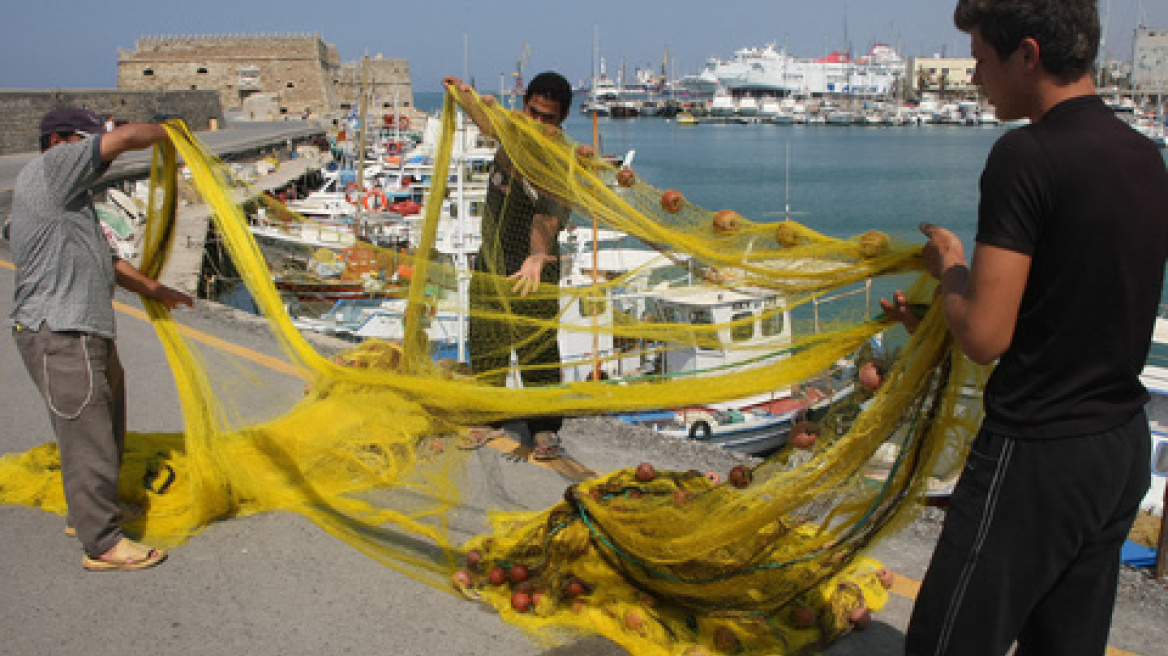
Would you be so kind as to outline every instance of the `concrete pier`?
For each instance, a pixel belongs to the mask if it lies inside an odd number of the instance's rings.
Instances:
[[[161,282],[195,296],[198,287],[206,236],[211,218],[211,209],[203,203],[178,207],[175,240],[167,268],[161,277]],[[320,168],[321,160],[316,158],[302,157],[282,162],[275,171],[257,180],[252,186],[261,191],[274,191]]]
[[[175,654],[281,656],[300,654],[382,654],[444,656],[504,653],[519,656],[620,656],[627,653],[603,638],[585,635],[557,648],[540,647],[494,613],[458,595],[431,588],[360,553],[294,513],[273,513],[218,522],[176,549],[166,563],[145,572],[96,574],[83,571],[77,542],[63,535],[64,519],[33,508],[0,505],[0,644],[0,655],[51,654],[125,655],[158,645]],[[494,444],[474,452],[450,450],[443,457],[463,457],[463,501],[449,517],[457,540],[482,532],[487,508],[546,508],[556,502],[573,479],[547,467],[509,456],[514,445]],[[267,392],[238,399],[254,413],[278,413],[301,397],[303,383],[293,368],[281,364],[282,352],[258,318],[200,300],[193,310],[179,310],[178,317],[195,338],[265,382]],[[604,473],[650,461],[662,469],[684,470],[694,467],[725,472],[742,458],[707,445],[663,440],[604,418],[568,419],[563,436],[567,452],[589,469]],[[120,351],[127,370],[130,431],[182,431],[183,425],[168,364],[136,298],[119,291],[118,327]],[[936,539],[936,523],[916,523],[873,547],[872,554],[899,575],[892,600],[867,630],[851,633],[823,653],[827,656],[872,656],[900,654],[914,594]],[[0,375],[8,383],[0,399],[0,454],[22,452],[52,439],[47,413],[9,337],[0,340]],[[1161,610],[1132,603],[1121,596],[1114,619],[1109,656],[1151,656],[1162,653],[1168,634]],[[10,311],[14,275],[7,243],[0,241],[0,313]]]

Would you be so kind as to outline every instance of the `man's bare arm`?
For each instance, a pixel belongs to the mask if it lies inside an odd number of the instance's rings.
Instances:
[[[524,296],[538,289],[541,279],[542,269],[547,263],[555,261],[556,257],[550,254],[553,245],[559,231],[560,223],[557,217],[547,214],[534,214],[532,221],[532,225],[529,254],[517,272],[508,277],[517,281],[512,291]]]
[[[102,135],[100,145],[100,154],[102,162],[111,162],[122,154],[129,151],[145,149],[159,142],[167,140],[168,136],[162,125],[145,123],[132,123],[120,126],[109,132]]]
[[[147,276],[141,272],[129,262],[123,259],[116,259],[114,267],[117,284],[127,290],[158,301],[163,303],[169,310],[181,305],[193,307],[194,301],[189,295],[169,287]]]
[[[461,100],[460,104],[471,119],[478,127],[484,136],[494,139],[496,135],[494,128],[490,120],[479,104],[473,100],[473,89],[456,77],[450,76],[443,79],[444,86],[458,95]],[[482,96],[483,102],[493,101],[493,96]]]
[[[925,225],[921,230],[930,238],[924,252],[927,269],[940,281],[940,294],[949,328],[961,350],[976,363],[988,364],[1005,352],[1012,340],[1031,263],[1029,255],[985,244],[976,244],[971,264],[967,264],[960,241],[950,230]]]

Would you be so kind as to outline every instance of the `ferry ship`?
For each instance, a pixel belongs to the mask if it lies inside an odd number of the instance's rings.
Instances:
[[[719,87],[742,93],[807,96],[820,96],[830,94],[847,94],[866,97],[893,95],[898,80],[905,76],[905,60],[890,46],[878,43],[864,56],[853,58],[847,53],[837,51],[818,59],[795,58],[784,49],[777,49],[773,43],[763,47],[748,47],[737,50],[731,60],[709,59],[701,73],[682,78],[681,84],[692,91],[711,93]]]

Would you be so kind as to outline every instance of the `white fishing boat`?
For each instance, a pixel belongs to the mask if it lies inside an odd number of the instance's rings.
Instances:
[[[658,379],[699,379],[710,372],[729,373],[771,366],[789,357],[787,350],[792,341],[791,317],[783,299],[775,290],[745,287],[730,289],[700,284],[656,289],[643,296],[645,311],[667,323],[687,323],[694,326],[696,339],[685,344],[659,344],[654,349],[659,353],[648,374]],[[785,445],[794,422],[812,418],[852,393],[854,373],[851,363],[841,361],[831,372],[797,387],[778,388],[762,395],[702,406],[628,415],[624,419],[653,429],[665,438],[697,440],[757,456]]]
[[[736,115],[743,117],[749,118],[758,117],[760,110],[760,105],[757,99],[749,95],[739,98],[736,107]]]
[[[1142,504],[1143,508],[1159,513],[1164,513],[1165,483],[1168,473],[1168,319],[1162,316],[1157,318],[1149,358],[1141,374],[1141,381],[1148,391],[1151,397],[1146,409],[1152,434],[1153,464],[1152,484]]]
[[[712,117],[724,118],[734,116],[737,110],[737,105],[732,95],[724,89],[720,89],[714,96],[709,107],[709,115]]]
[[[650,428],[665,438],[697,441],[752,455],[760,456],[774,451],[788,444],[792,427],[799,421],[815,421],[835,404],[842,402],[854,393],[853,369],[844,362],[840,367],[828,375],[801,389],[798,395],[774,395],[774,398],[746,403],[715,404],[672,410],[620,415],[626,421]]]
[[[139,247],[142,236],[141,228],[146,222],[146,216],[143,208],[130,197],[118,189],[110,188],[105,191],[105,201],[95,202],[94,205],[101,229],[107,240],[123,260],[134,261],[139,253]]]

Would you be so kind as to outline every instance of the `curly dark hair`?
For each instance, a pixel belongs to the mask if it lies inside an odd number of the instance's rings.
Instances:
[[[1024,38],[1033,38],[1038,43],[1041,62],[1047,72],[1063,82],[1072,82],[1090,73],[1093,69],[1098,52],[1101,30],[1096,0],[958,0],[954,13],[954,22],[957,28],[967,33],[977,29],[983,39],[993,47],[1000,57],[1005,58],[1016,50]]]
[[[561,120],[567,117],[570,111],[573,95],[571,84],[559,73],[548,71],[536,75],[527,86],[524,97],[525,102],[529,101],[533,96],[542,96],[559,103],[561,110]]]

